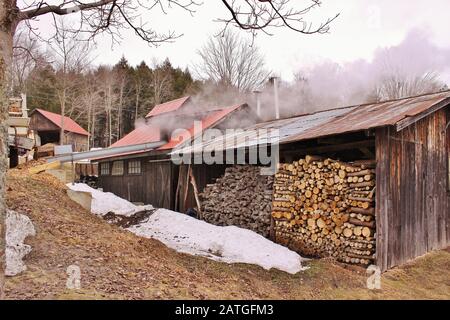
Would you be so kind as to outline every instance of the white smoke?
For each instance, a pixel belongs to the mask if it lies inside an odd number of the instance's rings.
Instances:
[[[340,64],[332,61],[325,61],[313,66],[302,68],[296,72],[296,80],[292,82],[279,81],[279,100],[281,117],[288,117],[338,107],[389,99],[392,93],[388,91],[392,88],[387,84],[408,83],[408,90],[395,88],[399,93],[399,97],[438,91],[447,89],[447,85],[441,75],[450,74],[450,49],[436,46],[427,32],[421,29],[414,29],[408,33],[403,41],[397,45],[376,49],[372,61],[360,60]],[[251,92],[242,93],[233,88],[225,87],[211,83],[205,83],[200,92],[191,98],[192,106],[184,109],[186,113],[204,111],[232,105],[247,103],[256,111],[256,101],[255,94]],[[275,119],[273,88],[269,83],[263,88],[257,88],[262,91],[261,96],[262,115],[258,120],[255,113],[248,113],[247,123],[265,120]],[[162,117],[149,122],[166,127],[180,127],[180,121],[186,126],[191,123],[193,119],[189,117]],[[236,123],[236,127],[241,127],[240,123]]]

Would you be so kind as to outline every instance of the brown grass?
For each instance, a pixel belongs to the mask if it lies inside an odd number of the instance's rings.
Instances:
[[[6,279],[6,296],[11,299],[189,299],[450,299],[450,253],[446,251],[433,252],[401,267],[386,272],[382,278],[382,290],[372,291],[365,288],[366,278],[364,269],[349,268],[329,260],[310,260],[308,270],[292,275],[276,270],[268,271],[254,265],[220,263],[203,258],[177,253],[155,240],[141,238],[109,224],[86,211],[66,196],[65,186],[46,174],[28,175],[26,169],[9,171],[7,203],[10,208],[27,214],[36,226],[37,236],[26,240],[34,249],[25,260],[29,269],[20,275]],[[66,268],[72,264],[80,265],[82,274],[81,282],[82,290],[66,290]]]

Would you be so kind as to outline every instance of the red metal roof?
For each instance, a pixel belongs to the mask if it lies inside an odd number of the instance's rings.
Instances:
[[[90,134],[73,120],[70,118],[66,116],[64,116],[64,131],[76,133],[82,135],[88,136]],[[53,123],[60,128],[61,128],[61,115],[40,109],[38,109],[38,108],[34,110],[38,112]]]
[[[190,99],[190,96],[186,96],[181,98],[163,103],[164,104],[155,105],[153,109],[147,114],[146,118],[178,110],[179,109]]]
[[[206,112],[206,115],[200,120],[201,124],[200,131],[195,133],[194,123],[190,128],[183,131],[176,135],[168,142],[164,145],[158,148],[157,150],[169,150],[174,148],[187,141],[193,139],[197,135],[201,133],[206,129],[218,124],[234,111],[244,105],[234,105],[236,106],[227,107]],[[160,141],[161,136],[159,127],[155,125],[142,125],[134,130],[118,141],[111,145],[111,147],[116,147]],[[110,156],[102,159],[111,158],[121,156],[125,156],[133,154],[138,154],[147,152],[152,150],[143,150],[128,153],[124,153]],[[95,159],[98,160],[101,158]]]
[[[237,105],[228,107],[213,111],[209,112],[205,117],[201,119],[201,128],[200,132],[194,132],[195,128],[193,126],[186,131],[176,136],[172,139],[166,144],[158,148],[158,150],[165,150],[172,149],[186,141],[196,137],[195,135],[201,134],[204,130],[213,126],[218,123],[222,120],[228,115],[240,107],[242,105]]]
[[[152,125],[143,125],[138,127],[134,130],[129,133],[121,139],[110,146],[112,147],[119,147],[147,143],[160,141],[160,131],[158,126]]]

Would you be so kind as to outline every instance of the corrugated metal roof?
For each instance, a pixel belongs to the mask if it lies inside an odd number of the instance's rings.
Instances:
[[[400,121],[418,115],[444,101],[450,102],[450,91],[372,104],[361,105],[332,109],[290,118],[261,123],[246,129],[245,131],[226,135],[213,140],[199,143],[174,151],[184,153],[195,153],[204,150],[220,150],[253,146],[266,143],[270,139],[276,139],[269,134],[257,130],[264,129],[269,130],[274,129],[278,130],[280,143],[286,143],[357,131],[397,124]]]
[[[88,136],[90,134],[73,120],[70,118],[66,116],[64,116],[64,131],[76,133],[82,135]],[[61,128],[61,115],[40,109],[38,109],[38,108],[34,110],[38,112],[53,123],[60,128]]]
[[[146,118],[147,118],[174,111],[175,111],[181,108],[190,98],[190,96],[186,96],[175,100],[170,101],[157,105],[155,105],[153,109],[147,114]]]
[[[416,115],[427,110],[437,104],[445,100],[450,98],[450,92],[438,93],[373,104],[360,105],[355,107],[350,111],[339,116],[335,117],[320,125],[314,125],[310,128],[301,132],[292,135],[281,141],[282,143],[296,141],[305,140],[319,137],[344,133],[364,130],[391,125],[395,125],[399,121]]]

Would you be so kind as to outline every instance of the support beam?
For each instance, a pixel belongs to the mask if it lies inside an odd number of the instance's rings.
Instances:
[[[284,153],[293,153],[293,152],[301,154],[318,154],[332,152],[347,150],[353,149],[357,149],[371,147],[375,147],[375,141],[371,139],[372,140],[365,140],[334,145],[322,146],[303,148],[289,150],[285,150]]]

